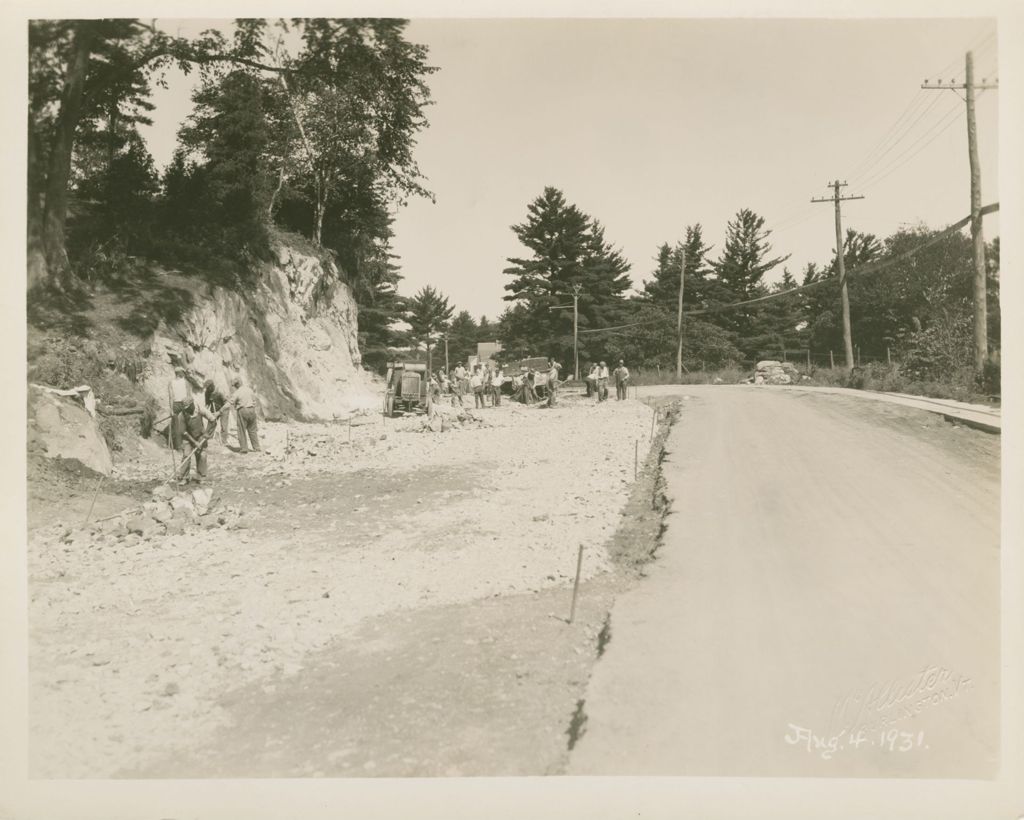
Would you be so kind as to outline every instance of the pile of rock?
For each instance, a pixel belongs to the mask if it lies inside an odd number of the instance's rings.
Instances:
[[[781,362],[773,360],[764,360],[757,363],[752,383],[759,384],[785,385],[798,382],[800,378],[796,368],[791,362]]]
[[[203,488],[180,493],[168,485],[161,485],[154,490],[152,500],[145,502],[142,506],[98,523],[97,529],[104,534],[128,545],[163,535],[182,535],[188,528],[207,527],[220,527],[237,528],[241,519],[240,512],[236,508],[222,507],[213,515],[217,502],[211,489]]]
[[[404,431],[415,432],[447,432],[455,430],[478,428],[491,426],[488,421],[464,408],[454,408],[441,404],[435,404],[433,411],[428,417],[419,417],[413,426],[404,427]]]

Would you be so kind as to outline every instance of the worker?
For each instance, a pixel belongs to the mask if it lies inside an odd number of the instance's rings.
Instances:
[[[630,377],[629,371],[624,364],[624,360],[619,359],[618,367],[614,370],[614,375],[617,393],[617,400],[622,400],[627,398],[627,384]]]
[[[185,413],[192,400],[192,387],[186,376],[185,368],[177,364],[174,368],[174,377],[168,384],[168,398],[171,416],[170,425],[172,448],[179,452],[182,448],[183,433],[185,426]]]
[[[559,373],[561,365],[552,359],[550,368],[548,372],[548,407],[554,407],[556,404],[558,388],[559,388]]]
[[[501,405],[501,387],[505,380],[503,370],[500,366],[496,366],[491,378],[492,405],[496,407]]]
[[[207,459],[206,450],[209,437],[217,420],[217,415],[206,406],[203,393],[196,393],[183,412],[184,420],[183,438],[184,458],[177,475],[180,484],[189,482],[192,459],[194,455],[196,465],[196,484],[207,476]],[[211,426],[204,424],[204,420]]]
[[[215,427],[220,426],[220,438],[223,445],[228,446],[228,430],[230,414],[230,405],[221,391],[216,388],[212,379],[207,379],[204,384],[204,399],[206,407],[217,419],[210,423],[207,430],[208,437],[212,437]]]
[[[586,394],[588,398],[596,395],[597,389],[597,384],[598,366],[596,363],[591,365],[586,380],[587,387]]]
[[[470,383],[474,396],[475,404],[475,408],[485,408],[483,389],[483,377],[481,373],[481,367],[478,365],[474,367],[472,375],[470,378]]]
[[[609,371],[605,362],[601,361],[598,368],[597,375],[597,382],[598,402],[605,401],[608,396],[608,390],[607,386],[609,377]]]
[[[453,373],[454,381],[454,388],[456,397],[460,406],[464,406],[464,397],[468,389],[468,375],[466,369],[460,363],[455,369]]]
[[[524,398],[526,404],[531,404],[537,402],[539,398],[536,392],[535,386],[536,380],[536,372],[532,367],[528,369],[524,379]]]
[[[256,395],[250,386],[244,385],[238,376],[233,380],[234,392],[227,402],[235,408],[239,446],[239,453],[248,453],[250,444],[254,452],[261,452],[258,437],[257,410]]]

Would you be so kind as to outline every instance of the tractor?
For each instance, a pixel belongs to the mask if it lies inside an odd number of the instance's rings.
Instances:
[[[410,362],[388,362],[383,412],[387,416],[393,416],[397,409],[406,412],[425,412],[428,408],[429,376],[426,364]]]

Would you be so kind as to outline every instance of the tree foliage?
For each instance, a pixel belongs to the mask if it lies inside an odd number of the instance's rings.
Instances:
[[[428,358],[428,368],[432,367],[432,351],[438,337],[448,324],[451,319],[454,309],[447,297],[430,285],[422,287],[416,295],[407,300],[405,318],[411,329],[411,338],[415,343],[425,345]]]
[[[511,356],[550,355],[564,362],[573,361],[572,306],[574,289],[578,289],[579,330],[613,326],[625,315],[623,295],[630,287],[629,266],[620,253],[607,241],[601,224],[569,202],[561,191],[547,186],[541,195],[528,204],[526,221],[511,227],[513,232],[531,255],[511,258],[504,272],[513,279],[505,285],[505,300],[514,304],[502,317],[500,338]],[[580,358],[600,355],[605,343],[603,339],[580,336]]]

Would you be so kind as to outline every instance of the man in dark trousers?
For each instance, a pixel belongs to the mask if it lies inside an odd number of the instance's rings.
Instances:
[[[235,407],[238,432],[239,449],[240,453],[248,453],[250,443],[253,451],[261,453],[258,436],[257,407],[255,394],[251,387],[242,384],[242,380],[237,377],[233,380],[234,392],[228,400],[229,404]]]
[[[627,386],[630,375],[628,370],[624,364],[624,360],[619,359],[618,367],[613,372],[615,380],[617,396],[617,400],[623,400],[627,398]]]
[[[206,422],[210,424],[209,433],[212,434],[212,427],[218,418],[206,406],[201,396],[197,395],[194,401],[186,407],[183,437],[184,459],[178,474],[179,482],[188,483],[193,455],[196,463],[197,483],[207,476],[207,457],[206,453],[208,436]]]
[[[186,377],[185,367],[177,364],[174,368],[174,378],[168,384],[168,397],[169,411],[171,415],[170,424],[172,446],[174,450],[180,451],[182,447],[183,432],[185,427],[186,411],[192,401],[192,387]]]
[[[216,388],[212,379],[207,379],[204,384],[204,396],[207,408],[217,419],[208,425],[207,433],[211,438],[215,427],[219,425],[221,442],[226,446],[228,442],[228,427],[230,415],[230,405],[222,393]]]

